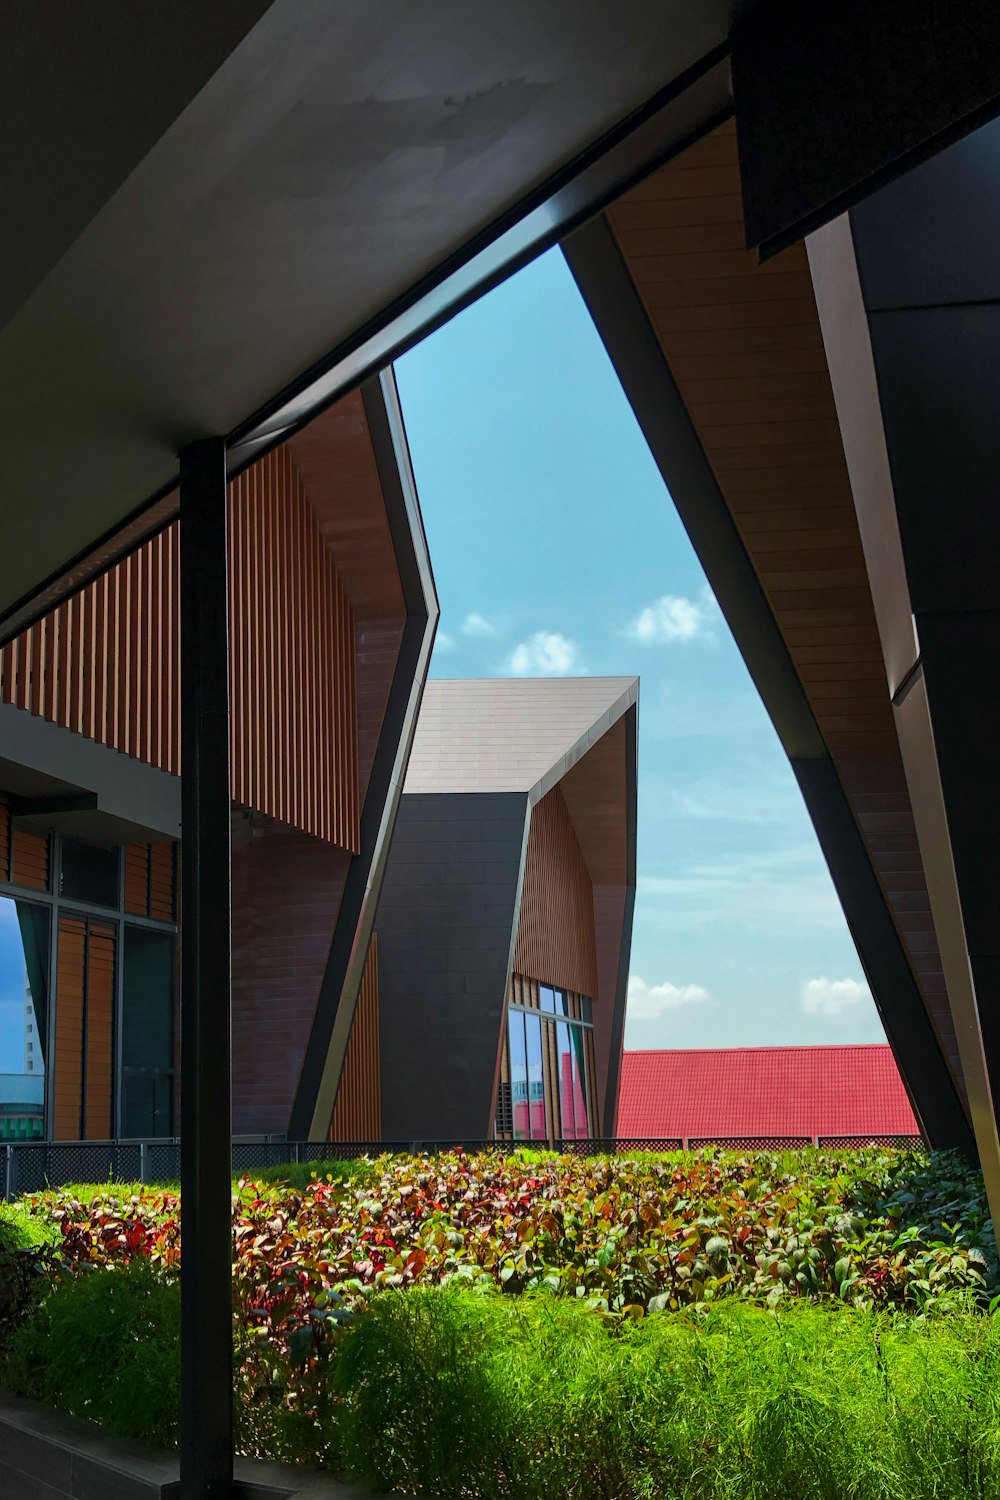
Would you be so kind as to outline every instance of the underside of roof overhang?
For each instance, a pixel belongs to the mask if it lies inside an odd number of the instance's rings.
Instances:
[[[733,126],[724,125],[655,172],[567,242],[566,254],[670,491],[795,770],[885,1025],[924,1128],[937,1143],[971,1148],[958,1049],[937,947],[820,326],[804,247],[797,244],[762,266],[744,247],[740,177]]]
[[[342,393],[585,213],[645,162],[729,107],[724,51],[732,0],[627,0],[611,9],[595,0],[546,7],[518,0],[492,11],[449,0],[429,6],[246,0],[222,10],[179,0],[155,13],[114,4],[98,26],[81,24],[74,7],[28,6],[4,21],[0,57],[7,138],[18,143],[0,177],[6,216],[19,230],[5,239],[0,314],[0,493],[0,617],[16,628],[46,580],[58,598],[63,571],[176,480],[178,449],[202,435],[226,435],[238,463]]]

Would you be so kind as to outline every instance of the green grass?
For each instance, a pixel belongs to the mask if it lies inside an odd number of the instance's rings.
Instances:
[[[237,1423],[244,1450],[326,1464],[381,1489],[469,1500],[996,1500],[1000,1493],[1000,1322],[967,1314],[932,1320],[802,1304],[770,1312],[734,1300],[696,1314],[662,1314],[632,1322],[602,1318],[578,1303],[538,1294],[513,1298],[452,1288],[383,1293],[332,1343],[320,1408],[290,1407],[279,1383],[240,1408]],[[179,1289],[141,1266],[87,1274],[62,1284],[16,1333],[3,1377],[8,1388],[98,1422],[114,1434],[170,1445],[177,1429]]]
[[[21,1202],[10,1204],[0,1202],[0,1247],[10,1250],[19,1250],[57,1242],[60,1236],[56,1227],[44,1218],[34,1214]]]
[[[653,1500],[985,1500],[1000,1495],[1000,1326],[988,1319],[959,1317],[935,1323],[802,1305],[774,1314],[731,1301],[701,1315],[662,1315],[616,1330],[580,1306],[541,1297],[508,1299],[448,1289],[382,1296],[356,1324],[340,1352],[336,1378],[345,1401],[339,1417],[341,1459],[346,1469],[384,1488],[495,1500]]]

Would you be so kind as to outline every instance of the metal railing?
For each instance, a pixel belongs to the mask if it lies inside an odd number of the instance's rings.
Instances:
[[[552,1143],[490,1139],[387,1142],[294,1142],[265,1139],[234,1140],[232,1150],[233,1176],[282,1165],[358,1159],[394,1152],[435,1155],[453,1151],[506,1153],[520,1149],[554,1150],[579,1157],[686,1150],[782,1150],[813,1146],[832,1149],[885,1145],[924,1149],[920,1137],[868,1135],[851,1137],[757,1137],[640,1139],[624,1138],[557,1140]],[[180,1176],[180,1141],[174,1138],[135,1141],[29,1142],[0,1142],[0,1182],[6,1202],[25,1194],[77,1183],[178,1183]]]

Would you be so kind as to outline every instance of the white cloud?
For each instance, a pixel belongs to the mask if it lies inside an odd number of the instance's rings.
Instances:
[[[496,628],[491,622],[476,611],[472,611],[465,618],[460,628],[463,635],[471,637],[492,637],[497,633]]]
[[[672,644],[712,638],[712,627],[717,610],[717,605],[711,591],[705,588],[699,600],[665,594],[641,610],[625,632],[628,637],[644,645]]]
[[[439,630],[435,637],[434,647],[435,651],[446,652],[454,651],[456,643],[453,637],[444,632]]]
[[[516,647],[505,664],[505,671],[512,676],[560,675],[579,670],[578,651],[576,644],[558,632],[539,631]]]
[[[803,987],[800,1000],[802,1010],[807,1013],[824,1017],[834,1017],[861,1004],[870,1003],[872,999],[868,984],[849,978],[833,981],[821,977],[807,981]]]
[[[651,985],[639,976],[631,975],[628,982],[627,1003],[627,1015],[630,1021],[658,1020],[665,1012],[686,1006],[706,1003],[710,997],[708,991],[701,986],[692,984],[677,986],[669,982]]]

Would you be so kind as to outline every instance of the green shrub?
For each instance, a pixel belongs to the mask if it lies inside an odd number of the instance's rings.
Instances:
[[[22,1323],[12,1337],[0,1375],[4,1388],[102,1425],[114,1436],[143,1439],[161,1448],[176,1444],[179,1412],[180,1287],[157,1274],[146,1262],[134,1262],[126,1268],[81,1274],[58,1284],[34,1315]]]
[[[626,1323],[600,1319],[580,1305],[542,1296],[509,1299],[450,1288],[381,1295],[346,1336],[338,1362],[342,1456],[347,1469],[382,1487],[495,1500],[652,1500],[980,1500],[1000,1495],[997,1459],[1000,1440],[1000,1327],[992,1320],[962,1316],[931,1322],[863,1311],[794,1305],[772,1313],[732,1301],[698,1314],[670,1314]]]

